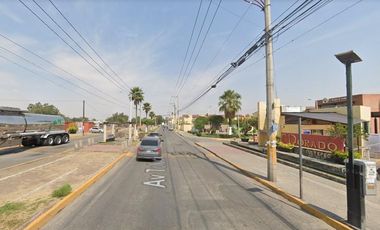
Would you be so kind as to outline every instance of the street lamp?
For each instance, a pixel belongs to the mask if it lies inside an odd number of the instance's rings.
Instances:
[[[345,65],[346,69],[346,80],[347,102],[347,137],[348,159],[348,163],[346,166],[346,179],[347,201],[347,210],[348,222],[353,225],[357,227],[361,228],[364,220],[365,209],[364,206],[364,199],[361,198],[359,185],[355,186],[354,181],[355,177],[354,170],[353,143],[353,124],[352,101],[352,81],[351,64],[354,63],[361,62],[362,60],[358,55],[351,50],[347,52],[334,55],[336,58]]]

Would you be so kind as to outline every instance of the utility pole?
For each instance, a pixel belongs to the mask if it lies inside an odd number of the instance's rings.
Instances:
[[[271,24],[271,17],[270,0],[265,0],[264,4],[265,26],[265,34],[266,56],[266,110],[267,132],[268,137],[267,146],[267,159],[268,157],[267,166],[267,176],[269,181],[276,182],[276,167],[277,163],[276,144],[276,131],[274,119],[273,115],[274,101],[274,92],[273,69],[273,49],[272,45]]]
[[[83,100],[83,107],[82,122],[82,136],[84,136],[84,128],[85,114],[85,100]]]
[[[128,136],[128,142],[132,141],[131,140],[132,134],[132,121],[131,123],[132,119],[131,120],[132,116],[132,102],[130,99],[129,108],[129,118],[128,116],[129,120],[128,118],[129,123]]]
[[[180,129],[179,126],[179,97],[177,94],[177,129],[179,130]]]

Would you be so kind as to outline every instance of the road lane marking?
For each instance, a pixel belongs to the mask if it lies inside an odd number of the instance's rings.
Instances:
[[[50,162],[34,167],[17,173],[12,175],[1,178],[0,177],[0,181],[3,181],[8,179],[25,173],[42,167],[49,165],[62,160],[71,156],[66,156],[61,158],[60,158]]]
[[[160,175],[151,173],[149,172],[166,172],[166,163],[164,159],[162,159],[161,162],[152,164],[150,167],[150,168],[145,169],[145,173],[148,173],[149,175],[149,181],[147,181],[143,182],[144,185],[156,187],[161,188],[165,188],[167,187],[163,184],[162,183],[166,182],[166,179],[164,175]]]

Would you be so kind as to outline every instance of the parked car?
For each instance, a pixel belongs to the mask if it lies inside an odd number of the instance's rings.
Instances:
[[[157,160],[161,160],[162,156],[161,151],[161,141],[159,138],[155,137],[150,137],[148,136],[143,138],[138,148],[137,149],[136,160],[145,159]]]
[[[98,127],[92,127],[92,129],[91,127],[89,131],[92,133],[103,133],[103,129],[102,129]]]

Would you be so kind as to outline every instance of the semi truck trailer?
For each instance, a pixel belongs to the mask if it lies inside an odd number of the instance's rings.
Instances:
[[[7,107],[0,107],[0,147],[10,140],[21,139],[21,144],[24,146],[57,145],[68,143],[71,138],[64,128],[64,117],[57,115],[49,115],[30,113],[21,110],[17,108]]]

